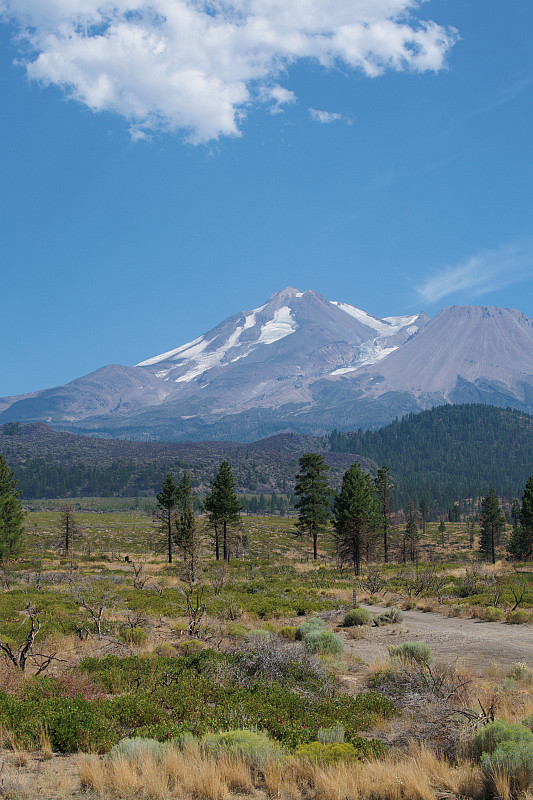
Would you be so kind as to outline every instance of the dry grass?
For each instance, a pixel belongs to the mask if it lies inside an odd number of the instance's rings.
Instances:
[[[97,797],[109,800],[227,800],[234,795],[260,797],[265,795],[273,800],[436,800],[438,793],[446,792],[471,798],[481,797],[483,784],[481,769],[468,761],[456,766],[430,752],[426,747],[412,746],[407,756],[366,763],[343,762],[331,765],[323,765],[291,757],[265,764],[261,771],[253,770],[242,757],[226,753],[216,757],[205,754],[197,747],[190,747],[183,751],[172,748],[159,760],[151,756],[145,756],[134,762],[123,757],[112,759],[89,755],[78,756],[78,769],[82,787]]]

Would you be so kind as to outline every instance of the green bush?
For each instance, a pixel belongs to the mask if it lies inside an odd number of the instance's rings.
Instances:
[[[280,629],[279,634],[282,638],[287,640],[294,641],[296,638],[297,629],[296,626],[285,626]]]
[[[325,623],[319,618],[312,618],[298,626],[296,632],[296,640],[304,640],[306,635],[312,631],[321,630],[325,629]]]
[[[252,629],[247,632],[247,637],[254,639],[262,639],[267,640],[271,638],[271,632],[267,630],[263,629]]]
[[[343,641],[337,634],[330,630],[326,629],[317,629],[309,631],[304,638],[304,644],[307,650],[312,653],[318,653],[336,655],[342,654],[344,647]]]
[[[354,745],[350,743],[333,743],[323,744],[317,741],[299,746],[296,751],[297,755],[310,761],[326,764],[336,763],[340,761],[349,760],[354,760],[360,757],[360,754]]]
[[[30,749],[35,749],[39,746],[40,732],[43,728],[47,730],[53,751],[74,752],[78,750],[104,752],[108,750],[118,738],[116,722],[107,716],[106,703],[101,701],[90,702],[79,695],[75,697],[45,696],[38,697],[34,687],[31,698],[25,697],[19,700],[0,691],[0,727],[12,733],[18,745]]]
[[[485,752],[481,754],[481,761],[484,772],[492,783],[498,774],[508,774],[511,784],[511,790],[515,795],[531,786],[533,782],[533,742],[507,741],[502,743],[491,753]]]
[[[159,742],[155,739],[140,737],[135,737],[131,738],[125,738],[119,741],[111,750],[107,756],[111,759],[121,757],[130,761],[134,761],[149,756],[155,759],[160,759],[165,755],[169,748],[169,744]]]
[[[480,757],[482,753],[493,753],[502,743],[507,742],[518,744],[525,743],[529,743],[533,744],[533,732],[523,725],[516,723],[508,723],[502,720],[497,720],[480,728],[476,733],[473,741],[474,751],[477,757]]]
[[[122,641],[128,644],[139,645],[143,644],[147,641],[148,637],[145,629],[141,627],[125,628],[119,634]]]
[[[386,612],[382,616],[387,617],[391,624],[395,624],[402,623],[404,619],[404,615],[402,611],[397,608],[392,607]]]
[[[388,647],[390,658],[395,658],[405,663],[414,662],[420,664],[430,664],[432,660],[431,652],[429,647],[426,643],[420,642],[409,641],[393,646]]]
[[[232,639],[237,640],[244,638],[248,632],[245,626],[241,623],[233,623],[227,626],[225,633],[228,637]]]
[[[354,608],[347,612],[344,618],[343,627],[348,627],[370,625],[372,620],[372,615],[368,610],[360,608]]]
[[[506,621],[509,624],[524,624],[529,622],[531,618],[529,613],[524,610],[518,609],[514,611],[511,611],[507,614]]]
[[[322,744],[342,744],[345,740],[345,727],[339,724],[328,728],[319,728],[317,739]]]
[[[523,720],[521,724],[525,726],[530,730],[533,732],[533,713]]]
[[[487,606],[484,610],[483,615],[484,620],[488,622],[496,622],[501,621],[504,617],[503,609],[491,606]]]
[[[243,729],[231,730],[221,733],[206,734],[201,740],[202,747],[207,751],[215,754],[222,751],[240,754],[250,763],[255,766],[260,766],[269,761],[277,760],[282,757],[283,751],[279,744],[271,739],[266,732]]]
[[[518,681],[524,681],[529,684],[533,683],[533,670],[524,662],[515,662],[512,668],[509,673],[508,677],[513,678]]]

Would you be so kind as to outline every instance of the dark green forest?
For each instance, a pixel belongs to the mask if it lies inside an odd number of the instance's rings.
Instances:
[[[533,417],[523,412],[482,405],[448,405],[406,416],[376,431],[334,432],[328,437],[315,437],[286,433],[248,444],[229,442],[154,443],[84,437],[54,431],[42,423],[10,423],[0,427],[0,452],[14,471],[24,498],[56,498],[92,496],[154,496],[168,472],[178,477],[187,470],[196,494],[206,492],[222,460],[230,462],[239,494],[246,495],[245,506],[250,511],[284,513],[293,492],[299,457],[306,452],[320,452],[329,466],[328,481],[337,490],[344,473],[356,459],[373,475],[381,464],[389,467],[395,484],[394,503],[397,508],[426,501],[431,514],[447,512],[457,502],[484,497],[491,487],[506,501],[521,497],[526,480],[533,472]]]
[[[509,499],[521,496],[525,482],[533,470],[533,416],[522,412],[477,404],[439,406],[417,414],[410,414],[376,431],[361,431],[346,433],[335,431],[329,437],[332,451],[358,454],[390,468],[396,484],[395,501],[403,507],[411,500],[417,508],[422,498],[435,510],[446,510],[458,499],[484,497],[492,486],[498,496]]]

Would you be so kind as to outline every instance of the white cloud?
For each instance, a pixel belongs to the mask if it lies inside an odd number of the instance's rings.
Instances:
[[[338,113],[329,112],[312,108],[309,109],[310,116],[312,119],[321,123],[326,124],[331,123],[335,121],[339,121],[343,120],[343,116]]]
[[[225,135],[240,136],[239,122],[253,103],[268,102],[274,112],[295,99],[293,93],[278,84],[288,65],[299,59],[313,59],[326,67],[347,66],[374,78],[388,69],[417,71],[440,70],[457,33],[426,21],[417,20],[413,13],[422,0],[0,0],[0,14],[14,24],[26,45],[24,60],[29,77],[45,85],[52,84],[62,87],[68,95],[96,111],[109,110],[124,116],[135,130],[185,130],[192,142],[204,142]]]
[[[533,276],[533,240],[528,239],[493,250],[485,250],[470,258],[463,264],[448,267],[429,278],[416,289],[423,302],[434,303],[450,295],[468,291],[473,298],[496,290]]]
[[[279,85],[268,87],[263,87],[259,94],[260,99],[266,103],[271,102],[270,110],[272,114],[282,113],[284,105],[294,104],[296,101],[296,95],[291,91]]]

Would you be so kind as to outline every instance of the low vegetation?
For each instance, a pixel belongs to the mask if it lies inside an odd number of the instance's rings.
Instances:
[[[205,516],[194,515],[191,482],[167,477],[158,496],[159,519],[140,508],[126,509],[71,499],[56,510],[29,510],[15,550],[0,561],[0,762],[0,796],[9,800],[103,798],[110,800],[227,800],[235,796],[305,800],[436,800],[533,797],[533,668],[522,660],[506,670],[488,663],[480,677],[451,656],[441,663],[429,642],[410,637],[408,609],[472,618],[489,627],[523,625],[528,637],[533,619],[533,570],[526,551],[512,552],[510,541],[528,546],[528,486],[515,523],[507,521],[491,498],[480,519],[430,519],[423,503],[400,518],[391,514],[388,471],[382,469],[379,502],[372,496],[372,481],[357,464],[349,468],[341,500],[332,505],[327,483],[322,488],[320,514],[312,515],[313,490],[307,490],[301,461],[298,527],[290,517],[242,515],[228,463]],[[7,469],[4,496],[17,490]],[[374,662],[367,654],[377,642],[380,655]],[[325,473],[320,457],[308,463]]]

